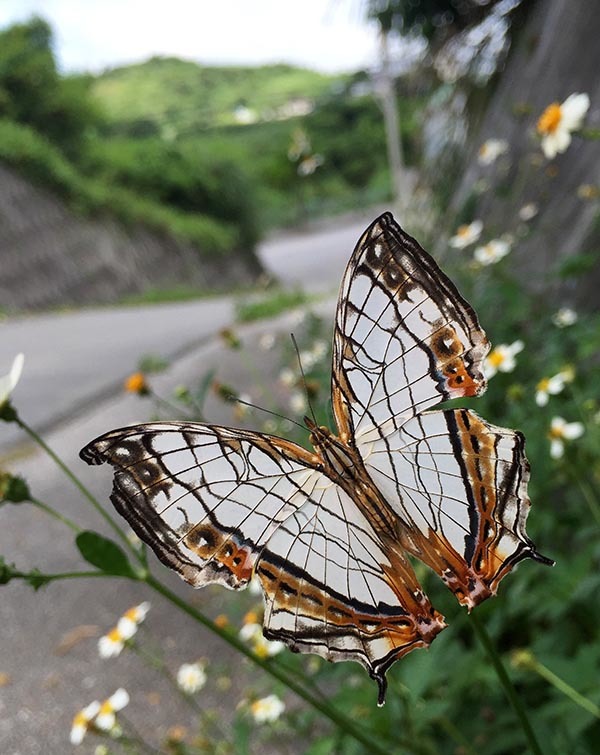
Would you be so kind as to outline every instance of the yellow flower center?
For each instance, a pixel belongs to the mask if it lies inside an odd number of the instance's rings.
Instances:
[[[540,134],[550,134],[555,132],[562,118],[562,112],[560,104],[558,102],[554,102],[547,107],[540,117],[537,124],[537,129]]]
[[[147,391],[148,387],[144,375],[140,372],[136,372],[128,377],[125,383],[125,390],[129,392],[136,393],[140,394]]]
[[[563,428],[560,426],[554,426],[556,427],[551,427],[548,434],[550,439],[554,440],[563,439]]]
[[[224,614],[220,614],[214,619],[214,623],[217,627],[221,628],[225,628],[229,624],[229,620],[227,616]]]
[[[73,722],[73,727],[87,727],[88,723],[89,723],[89,719],[83,710],[77,713],[74,717]]]
[[[248,611],[243,618],[243,623],[246,624],[257,624],[258,622],[258,616],[256,612],[252,611]]]
[[[107,635],[106,635],[109,640],[116,643],[122,641],[122,638],[120,633],[118,629],[118,627],[115,627],[109,631]]]
[[[547,392],[550,384],[550,382],[549,378],[543,378],[543,379],[539,381],[536,387],[537,391],[546,392]]]
[[[488,358],[491,365],[497,368],[504,362],[505,357],[500,351],[495,350],[490,353]]]
[[[462,238],[463,237],[468,236],[470,231],[470,226],[468,225],[461,225],[457,230],[456,235]]]
[[[113,713],[114,711],[112,704],[109,698],[101,704],[98,715],[105,715]]]

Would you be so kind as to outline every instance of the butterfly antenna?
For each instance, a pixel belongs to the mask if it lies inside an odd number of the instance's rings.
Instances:
[[[286,416],[265,408],[252,403],[231,394],[231,400],[237,403],[244,405],[262,412],[264,412],[284,420],[292,423],[305,430],[305,426],[290,418]]]
[[[318,426],[318,424],[313,407],[311,403],[306,378],[301,361],[299,348],[294,334],[292,332],[290,335],[296,352],[303,383],[306,396],[307,402],[314,424]]]

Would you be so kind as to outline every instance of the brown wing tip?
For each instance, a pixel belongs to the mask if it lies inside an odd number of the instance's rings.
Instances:
[[[107,461],[100,444],[96,441],[93,441],[83,448],[79,453],[80,458],[88,464],[91,465],[99,465]]]
[[[531,559],[540,563],[551,567],[555,566],[556,562],[552,559],[541,554],[534,549],[528,554]]]
[[[371,672],[371,676],[376,682],[378,686],[378,690],[377,707],[383,707],[385,704],[385,700],[387,689],[387,681],[386,677],[385,672],[379,673]]]

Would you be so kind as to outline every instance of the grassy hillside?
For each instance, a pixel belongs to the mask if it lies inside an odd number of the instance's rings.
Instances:
[[[104,110],[111,125],[142,134],[160,133],[167,127],[174,134],[236,123],[239,118],[245,117],[270,120],[284,114],[294,100],[321,97],[343,82],[343,78],[285,65],[272,65],[252,68],[244,67],[208,67],[176,58],[153,58],[145,62],[108,71],[96,79],[92,88],[93,95]]]

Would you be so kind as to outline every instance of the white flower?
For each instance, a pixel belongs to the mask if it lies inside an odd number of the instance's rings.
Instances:
[[[137,625],[141,624],[145,619],[150,609],[151,605],[149,601],[142,602],[142,603],[132,607],[125,612],[122,618],[127,619],[133,622]]]
[[[494,239],[483,245],[476,248],[474,254],[474,260],[484,267],[496,263],[508,254],[512,248],[508,241],[500,239]]]
[[[265,638],[263,634],[263,630],[261,624],[254,622],[247,622],[240,630],[239,635],[242,640],[251,644],[253,652],[261,658],[271,657],[281,652],[285,646],[284,642],[276,641],[270,641]]]
[[[193,694],[203,688],[207,680],[204,665],[199,662],[194,663],[185,663],[181,665],[177,673],[177,684],[186,694]]]
[[[543,152],[548,159],[552,159],[559,153],[565,152],[571,143],[571,133],[581,128],[584,119],[590,106],[590,100],[588,94],[572,94],[561,104],[554,102],[547,107],[539,118],[537,125],[538,132],[541,136],[541,144]]]
[[[553,315],[552,320],[556,327],[563,328],[573,325],[578,319],[577,313],[573,310],[566,307],[561,308]]]
[[[516,355],[523,350],[524,346],[522,340],[518,340],[509,345],[505,344],[501,344],[492,350],[485,360],[485,373],[488,378],[492,377],[498,372],[509,372],[513,371],[516,365]]]
[[[125,689],[120,688],[107,699],[101,703],[95,721],[96,726],[103,731],[110,731],[116,726],[116,718],[115,713],[121,710],[128,704],[130,699],[129,695]]]
[[[550,395],[556,395],[562,392],[566,384],[572,380],[574,376],[572,371],[564,370],[549,378],[543,378],[537,383],[535,398],[537,406],[543,406],[547,405]]]
[[[234,413],[236,420],[240,420],[248,416],[252,411],[253,407],[249,406],[248,404],[252,403],[252,397],[246,393],[242,393],[236,398],[236,402],[234,408]]]
[[[317,340],[313,345],[312,352],[315,362],[319,362],[326,357],[328,351],[328,347],[327,343],[323,340]]]
[[[490,165],[495,162],[498,157],[508,151],[508,141],[501,139],[487,139],[480,147],[478,153],[478,160],[479,164],[486,166]]]
[[[70,733],[70,742],[74,745],[79,745],[82,741],[89,728],[91,722],[96,716],[100,709],[100,704],[98,701],[94,701],[80,711],[74,716]]]
[[[268,351],[272,349],[275,344],[275,336],[271,333],[264,333],[260,338],[258,344],[260,349],[264,351]]]
[[[520,219],[525,222],[529,221],[538,214],[539,209],[536,203],[530,202],[521,207],[518,214]]]
[[[10,370],[8,374],[0,377],[0,407],[2,407],[9,399],[21,376],[24,362],[24,354],[19,353],[14,359]]]
[[[298,175],[305,177],[313,174],[323,163],[324,159],[319,153],[305,158],[298,164],[297,171]]]
[[[579,438],[584,432],[584,425],[580,422],[574,422],[568,423],[561,417],[554,417],[551,421],[551,426],[548,435],[551,442],[550,451],[551,458],[557,459],[562,457],[564,453],[564,440],[571,440]]]
[[[285,709],[285,703],[276,695],[272,694],[268,696],[255,701],[251,704],[250,708],[255,721],[259,723],[274,722],[279,718]]]
[[[292,370],[288,368],[284,368],[279,375],[279,380],[284,386],[289,387],[295,384],[297,379],[296,376]]]
[[[262,584],[259,578],[255,574],[250,581],[248,585],[248,589],[250,594],[254,596],[258,596],[262,595]]]
[[[306,409],[307,404],[305,395],[297,390],[291,395],[289,404],[292,411],[298,414],[304,412]]]
[[[459,226],[454,236],[450,239],[449,244],[454,248],[464,248],[476,242],[479,238],[483,229],[483,224],[481,220],[476,220],[471,223]]]
[[[146,601],[127,610],[119,620],[116,626],[98,640],[98,646],[99,653],[102,658],[108,658],[118,656],[123,649],[125,642],[130,639],[136,634],[139,624],[143,622],[150,608],[150,603]]]

